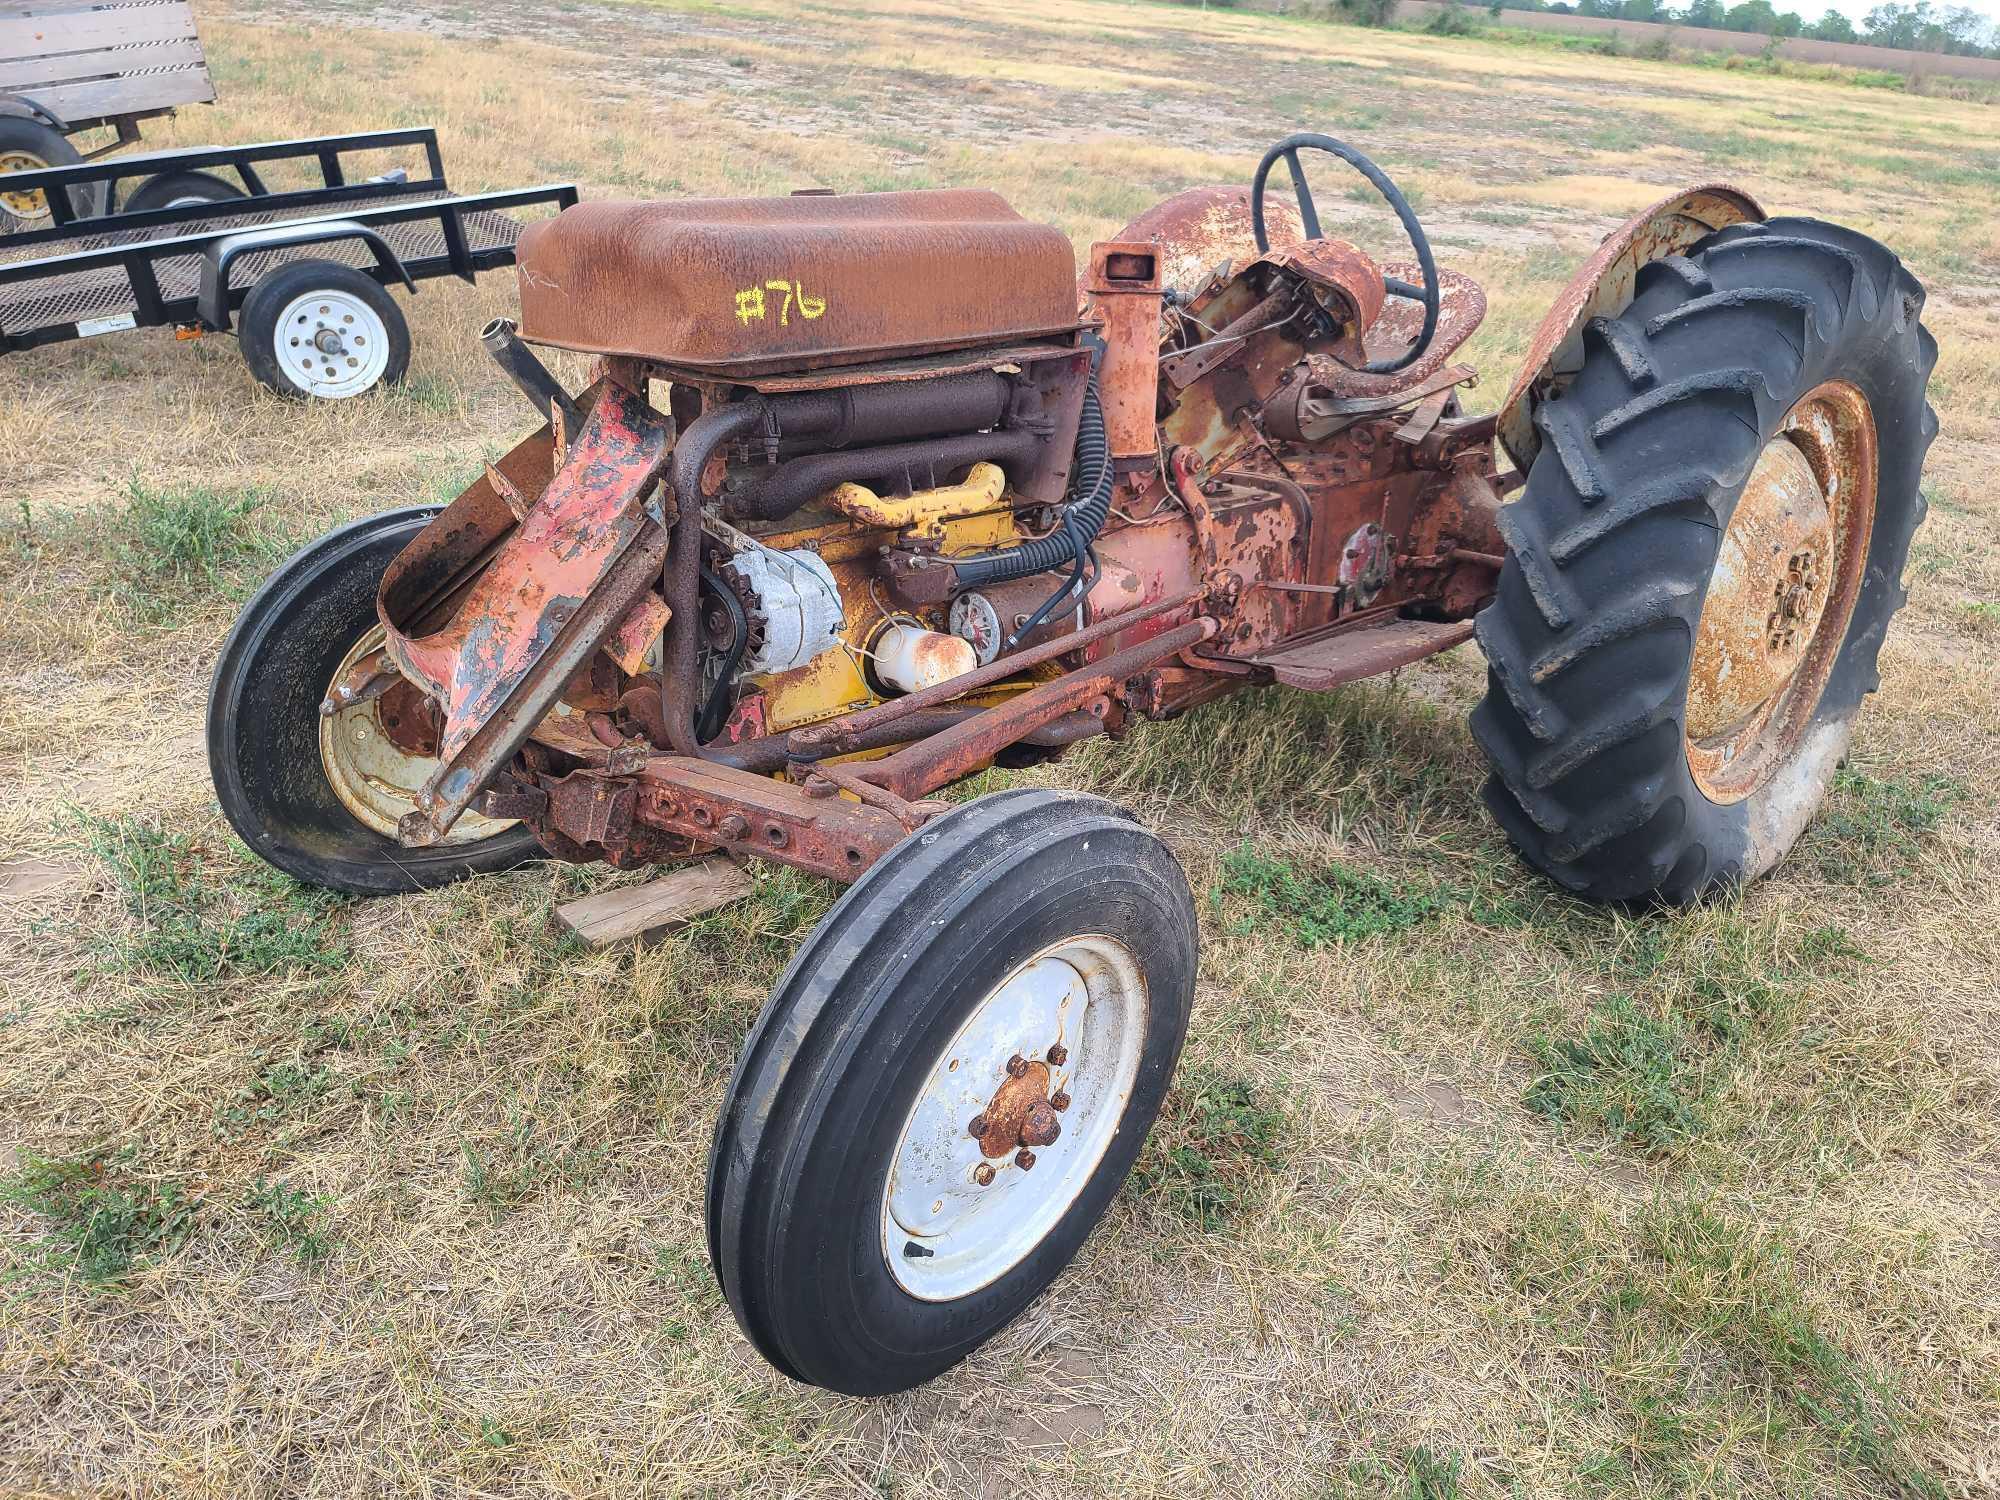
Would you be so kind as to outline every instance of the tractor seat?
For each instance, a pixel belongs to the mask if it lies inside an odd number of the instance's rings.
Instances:
[[[523,229],[518,246],[521,334],[532,341],[592,353],[635,357],[687,371],[741,377],[1036,338],[1077,327],[1074,251],[1060,231],[1025,220],[991,191],[957,189],[840,195],[804,194],[783,198],[584,202]]]

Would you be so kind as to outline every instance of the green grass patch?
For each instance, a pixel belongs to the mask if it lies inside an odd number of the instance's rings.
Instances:
[[[1837,926],[1781,931],[1720,911],[1702,920],[1628,922],[1580,936],[1578,958],[1587,957],[1592,939],[1604,947],[1594,964],[1608,992],[1574,1025],[1544,1024],[1530,1029],[1524,1041],[1539,1070],[1522,1097],[1525,1106],[1550,1120],[1609,1133],[1657,1156],[1681,1151],[1708,1128],[1713,1106],[1752,1056],[1786,1045],[1797,1030],[1804,1000],[1817,986],[1846,974],[1864,956]]]
[[[258,862],[245,861],[223,872],[212,872],[207,854],[188,837],[137,817],[114,818],[72,811],[65,821],[77,844],[97,857],[122,896],[130,930],[102,939],[96,946],[99,962],[110,969],[199,984],[227,976],[253,977],[287,971],[336,968],[346,960],[331,914],[343,903],[338,895],[303,885]]]
[[[1943,819],[1962,798],[1964,789],[1949,777],[1933,774],[1910,778],[1882,779],[1845,767],[1836,773],[1831,796],[1808,832],[1806,846],[1825,877],[1841,882],[1879,888],[1908,872]]]
[[[178,1183],[140,1174],[134,1148],[110,1152],[88,1152],[60,1159],[27,1154],[17,1172],[0,1184],[0,1196],[49,1220],[50,1232],[27,1251],[7,1273],[8,1279],[31,1279],[45,1274],[68,1275],[97,1290],[122,1285],[135,1269],[170,1253],[188,1234],[199,1202]]]
[[[1442,909],[1445,903],[1436,890],[1392,884],[1372,875],[1336,864],[1302,869],[1289,862],[1261,856],[1244,845],[1224,856],[1222,877],[1214,893],[1217,900],[1229,896],[1243,898],[1253,914],[1245,922],[1246,931],[1261,925],[1259,918],[1274,922],[1302,945],[1311,948],[1347,943],[1406,930]]]
[[[305,1111],[331,1089],[335,1078],[330,1068],[301,1059],[269,1063],[231,1099],[217,1108],[213,1127],[218,1137],[229,1139],[239,1138],[260,1126],[274,1124]]]
[[[1801,1425],[1843,1461],[1867,1471],[1905,1495],[1943,1495],[1939,1484],[1905,1456],[1910,1420],[1894,1389],[1830,1333],[1807,1295],[1796,1255],[1781,1241],[1707,1203],[1659,1200],[1647,1206],[1636,1219],[1637,1261],[1610,1298],[1615,1340],[1624,1347],[1649,1350],[1661,1363],[1637,1394],[1641,1464],[1683,1454],[1702,1422],[1689,1393],[1737,1383],[1776,1404],[1765,1424],[1773,1436]]]
[[[527,1112],[516,1108],[511,1111],[508,1128],[500,1140],[483,1144],[462,1140],[463,1181],[467,1199],[497,1217],[507,1213],[538,1192],[550,1187],[578,1188],[597,1178],[608,1162],[608,1147],[556,1140]]]
[[[1620,995],[1597,1005],[1580,1035],[1531,1034],[1529,1046],[1541,1071],[1523,1096],[1527,1107],[1552,1119],[1593,1126],[1625,1138],[1651,1152],[1666,1152],[1683,1145],[1701,1130],[1700,1085],[1685,1060],[1687,1042],[1683,1029],[1671,1020],[1651,1015],[1630,997]]]
[[[1224,1229],[1253,1197],[1256,1180],[1278,1161],[1277,1143],[1285,1118],[1249,1082],[1212,1071],[1200,1071],[1171,1091],[1132,1180],[1134,1191],[1159,1203],[1171,1216],[1210,1234]]]
[[[267,1247],[287,1252],[302,1265],[311,1266],[327,1259],[333,1248],[332,1236],[320,1221],[331,1199],[259,1177],[246,1195],[245,1206],[259,1221],[260,1233]]]
[[[157,487],[135,480],[128,485],[123,505],[37,511],[22,501],[8,529],[12,564],[25,572],[52,571],[61,587],[78,591],[81,603],[106,608],[121,620],[146,631],[176,627],[207,604],[242,602],[302,540],[285,520],[276,493],[257,488]]]

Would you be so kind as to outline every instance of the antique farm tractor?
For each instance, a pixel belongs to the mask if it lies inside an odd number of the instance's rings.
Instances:
[[[852,883],[797,955],[750,1033],[715,1129],[707,1198],[710,1258],[744,1332],[787,1375],[853,1394],[899,1391],[945,1370],[1016,1316],[1065,1266],[1131,1169],[1175,1069],[1196,977],[1196,916],[1186,879],[1162,840],[1101,799],[1017,788],[950,805],[931,794],[991,764],[1021,765],[1258,683],[1322,692],[1478,638],[1491,683],[1471,726],[1493,769],[1485,800],[1530,865],[1601,901],[1686,901],[1768,871],[1801,833],[1850,740],[1918,522],[1934,342],[1918,323],[1924,291],[1886,248],[1813,219],[1769,219],[1747,194],[1716,184],[1677,192],[1609,238],[1559,299],[1498,412],[1468,415],[1456,394],[1475,374],[1451,358],[1483,317],[1481,289],[1439,266],[1406,200],[1371,162],[1327,136],[1295,135],[1266,154],[1250,188],[1183,192],[1093,248],[1079,283],[1070,243],[981,190],[580,205],[525,231],[519,246],[521,319],[484,337],[546,421],[452,503],[359,520],[303,550],[249,604],[217,666],[208,736],[221,807],[253,850],[301,879],[356,892],[406,891],[539,857],[639,865],[721,848]],[[1414,259],[1390,266],[1323,234],[1299,158],[1312,149],[1358,168],[1401,219]],[[566,392],[520,339],[600,356],[587,390]],[[1297,202],[1266,201],[1281,162]]]

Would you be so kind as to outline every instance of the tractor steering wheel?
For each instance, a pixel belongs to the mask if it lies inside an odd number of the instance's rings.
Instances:
[[[1295,192],[1306,239],[1323,237],[1315,203],[1298,157],[1300,148],[1316,149],[1338,157],[1358,170],[1394,209],[1408,235],[1424,278],[1421,288],[1395,278],[1384,278],[1387,293],[1423,302],[1424,320],[1417,341],[1399,358],[1372,362],[1359,367],[1367,374],[1390,374],[1404,369],[1421,357],[1434,338],[1439,315],[1440,283],[1431,248],[1413,211],[1397,187],[1369,158],[1339,140],[1316,133],[1298,133],[1281,140],[1263,156],[1253,180],[1250,204],[1255,245],[1261,255],[1270,249],[1265,212],[1265,195],[1269,173],[1280,158],[1286,162]]]

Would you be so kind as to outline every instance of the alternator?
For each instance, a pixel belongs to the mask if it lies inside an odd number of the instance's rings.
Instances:
[[[838,644],[845,616],[838,588],[827,564],[815,553],[803,550],[781,551],[753,544],[733,553],[722,566],[742,580],[753,599],[749,609],[761,631],[753,634],[755,649],[744,657],[740,670],[749,674],[777,673],[799,668]]]

